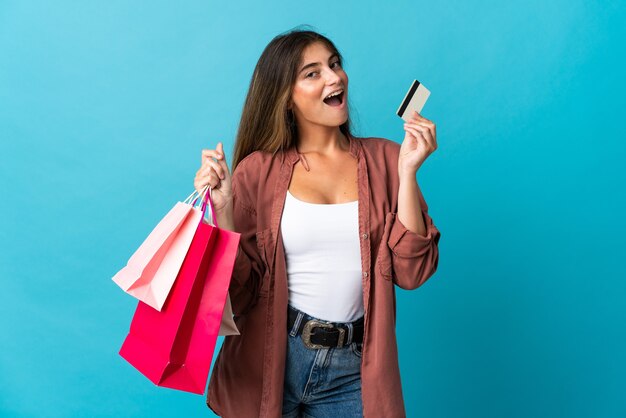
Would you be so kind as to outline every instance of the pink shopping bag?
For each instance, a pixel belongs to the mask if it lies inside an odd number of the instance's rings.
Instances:
[[[124,291],[156,309],[161,310],[181,266],[202,215],[201,211],[188,202],[196,193],[192,193],[184,202],[178,202],[157,225],[141,245],[130,258],[126,266],[115,275],[112,280],[120,286]]]
[[[140,301],[133,317],[129,333],[118,353],[156,385],[199,394],[204,394],[218,333],[222,327],[226,304],[229,311],[228,289],[241,234],[212,226],[204,220],[206,200],[203,205],[203,214],[181,268],[162,311],[158,311]],[[231,313],[230,323],[238,335]]]

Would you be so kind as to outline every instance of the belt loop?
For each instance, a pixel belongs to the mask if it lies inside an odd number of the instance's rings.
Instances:
[[[344,345],[348,345],[352,343],[353,335],[353,326],[352,322],[348,322],[350,323],[347,323],[348,331],[348,335],[347,340]]]
[[[298,314],[291,331],[290,334],[293,337],[297,336],[296,335],[303,317],[304,317],[304,313],[300,311],[298,311]]]

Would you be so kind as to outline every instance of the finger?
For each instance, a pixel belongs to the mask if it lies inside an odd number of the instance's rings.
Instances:
[[[413,119],[406,123],[413,123],[418,124],[422,126],[426,127],[430,130],[434,130],[435,128],[435,124],[427,120],[421,120]]]
[[[200,174],[201,177],[208,177],[212,175],[213,174],[217,177],[219,177],[216,172],[214,167],[210,165],[207,163],[206,167],[202,169],[201,173]]]
[[[419,123],[415,122],[404,123],[405,126],[411,127],[420,131],[421,132],[430,134],[430,132],[429,128]]]
[[[206,154],[214,157],[217,158],[221,155],[223,156],[223,149],[221,150],[217,147],[214,149],[203,149],[203,154]]]
[[[419,123],[408,123],[409,126],[414,127],[414,128],[419,130],[430,145],[433,146],[434,142],[434,138],[430,129],[430,127],[424,125]]]
[[[223,153],[222,156],[224,158],[219,158],[221,159],[217,160],[217,164],[223,169],[226,174],[230,174],[230,170],[228,168],[228,161],[227,163],[226,158]]]
[[[415,110],[413,110],[411,117],[412,120],[419,120],[424,119],[422,115],[418,112]]]
[[[201,177],[197,176],[194,182],[194,185],[196,189],[200,194],[208,184],[208,177]]]
[[[212,157],[217,159],[219,158],[219,154],[217,150],[207,149],[203,149],[202,152],[202,160],[204,161],[205,159],[210,158]]]
[[[410,129],[414,129],[418,132],[428,148],[431,149],[431,152],[435,150],[436,148],[436,144],[428,129],[423,127],[418,126],[414,128],[410,127],[408,128]]]
[[[212,189],[220,188],[218,187],[221,185],[221,181],[220,180],[215,173],[216,172],[211,172],[211,173],[208,178],[208,183]]]
[[[209,159],[212,157],[217,159],[219,160],[223,158],[223,153],[218,151],[219,150],[207,149],[203,149],[202,152],[202,161]]]
[[[423,137],[421,132],[416,129],[409,126],[405,126],[404,129],[406,131],[413,135],[416,139],[417,140],[426,141]]]
[[[432,138],[429,139],[429,134],[427,130],[428,129],[423,128],[419,129],[421,127],[419,127],[408,126],[404,128],[407,129],[416,137],[416,139],[423,141],[427,147],[432,148],[433,148],[432,142]]]
[[[225,179],[224,168],[219,163],[214,161],[210,159],[209,159],[204,162],[203,166],[213,168],[213,169],[221,179]]]
[[[419,121],[425,123],[430,126],[434,127],[435,125],[432,121],[424,117],[416,111],[413,111],[413,115],[411,119],[412,120]]]
[[[212,187],[220,180],[214,169],[212,167],[208,167],[199,173],[196,179],[196,181],[204,186],[209,185]]]
[[[405,124],[411,124],[425,127],[429,129],[434,125],[428,122],[423,121],[413,119],[415,120],[410,120],[409,122],[405,122]]]
[[[225,175],[226,176],[230,176],[230,171],[225,156],[224,157],[224,158],[217,160],[217,164],[221,167]]]
[[[434,128],[435,124],[432,121],[424,117],[418,113],[414,111],[412,118],[409,120],[412,121],[423,123],[429,126],[433,126]]]
[[[420,114],[420,113],[415,110],[413,110],[412,117],[413,119],[424,120],[428,120]]]

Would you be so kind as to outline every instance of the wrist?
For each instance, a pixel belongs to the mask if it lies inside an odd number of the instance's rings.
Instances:
[[[416,182],[416,175],[417,171],[415,170],[399,170],[399,175],[400,183],[404,183],[408,181]]]
[[[224,206],[219,209],[215,209],[215,216],[218,224],[221,229],[225,229],[229,230],[234,231],[234,225],[233,206],[231,201]]]

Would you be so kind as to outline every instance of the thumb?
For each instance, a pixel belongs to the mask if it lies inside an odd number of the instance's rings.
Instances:
[[[222,142],[218,142],[216,149],[221,155],[221,158],[218,159],[218,163],[223,167],[224,167],[227,174],[229,175],[230,173],[223,149],[223,145]]]
[[[225,157],[223,148],[223,144],[222,142],[218,142],[216,149],[216,150],[220,155],[221,153],[221,158],[218,158],[218,161],[221,162],[225,161]]]

